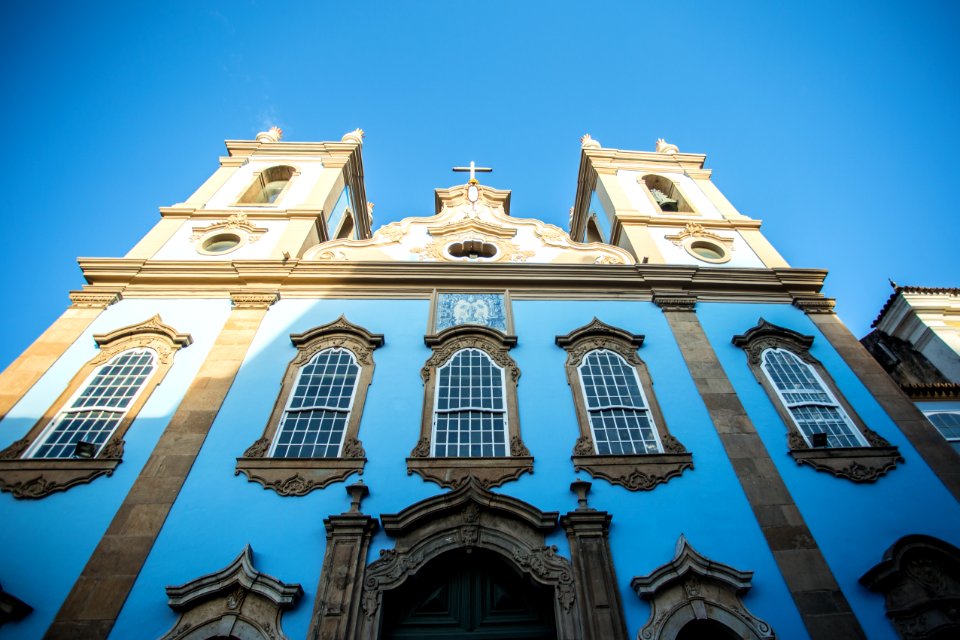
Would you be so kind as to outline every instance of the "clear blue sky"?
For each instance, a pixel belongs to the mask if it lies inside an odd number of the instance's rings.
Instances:
[[[0,26],[5,97],[0,105],[7,149],[0,157],[7,197],[3,211],[5,289],[0,368],[9,363],[70,304],[65,293],[84,284],[75,256],[122,256],[158,219],[157,207],[182,201],[215,169],[226,138],[249,138],[273,123],[283,127],[287,140],[335,140],[357,126],[368,131],[364,152],[368,198],[377,205],[374,227],[405,216],[432,214],[434,188],[462,181],[449,168],[473,160],[496,169],[484,182],[513,191],[513,215],[540,218],[564,227],[574,194],[580,136],[587,131],[609,148],[648,149],[662,136],[685,151],[706,153],[716,183],[743,213],[764,220],[764,232],[793,266],[828,268],[826,293],[838,298],[841,317],[861,337],[889,293],[888,276],[903,284],[958,286],[954,151],[960,146],[960,11],[956,2],[391,2],[234,2],[11,3]]]

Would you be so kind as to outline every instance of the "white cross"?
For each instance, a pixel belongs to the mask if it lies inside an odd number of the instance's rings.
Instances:
[[[454,167],[451,169],[455,172],[469,172],[471,181],[475,181],[475,172],[492,172],[493,168],[477,167],[475,166],[475,162],[471,160],[469,167]]]

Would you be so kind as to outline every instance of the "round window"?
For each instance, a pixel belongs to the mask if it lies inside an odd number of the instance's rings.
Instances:
[[[210,254],[219,254],[226,253],[235,249],[240,246],[242,240],[239,235],[231,233],[221,233],[210,237],[203,242],[202,247],[203,251]]]
[[[706,261],[717,262],[726,261],[728,255],[726,250],[720,245],[715,243],[702,240],[693,241],[689,246],[689,250],[697,257]]]

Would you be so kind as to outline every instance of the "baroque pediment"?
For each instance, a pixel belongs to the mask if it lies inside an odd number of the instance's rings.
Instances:
[[[455,187],[436,191],[436,214],[428,217],[410,217],[381,227],[367,240],[337,240],[318,244],[305,252],[302,259],[308,261],[381,261],[487,263],[634,264],[634,258],[624,249],[600,243],[576,243],[559,227],[535,219],[515,218],[509,215],[510,192],[480,185],[477,202],[469,202],[466,184]]]

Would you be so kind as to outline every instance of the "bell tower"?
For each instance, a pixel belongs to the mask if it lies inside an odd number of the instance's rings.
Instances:
[[[579,242],[600,242],[621,247],[632,253],[639,263],[749,268],[777,268],[790,266],[759,231],[761,223],[738,212],[711,181],[711,171],[704,168],[705,154],[680,153],[677,146],[659,139],[654,152],[633,151],[605,148],[588,134],[581,139],[581,155],[576,196],[570,219],[570,237]]]
[[[280,128],[274,127],[258,134],[254,140],[226,140],[228,155],[220,158],[220,167],[184,202],[160,208],[161,220],[125,257],[149,260],[286,260],[299,258],[307,248],[329,240],[341,238],[365,239],[371,236],[372,206],[367,204],[363,176],[362,147],[364,132],[359,129],[346,133],[339,142],[283,142]]]

